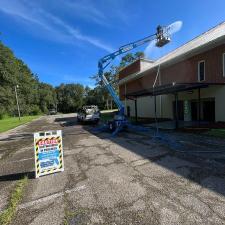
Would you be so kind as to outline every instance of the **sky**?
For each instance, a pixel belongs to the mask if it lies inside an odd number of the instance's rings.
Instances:
[[[5,44],[12,49],[15,55],[26,63],[33,73],[38,75],[40,81],[46,82],[56,86],[62,83],[80,83],[86,86],[94,87],[95,82],[90,77],[97,74],[97,63],[100,58],[116,50],[122,45],[135,41],[155,33],[157,25],[169,25],[179,20],[182,25],[180,30],[172,34],[172,42],[162,48],[156,48],[152,44],[139,47],[134,51],[146,51],[147,57],[154,60],[164,55],[225,20],[225,0],[191,0],[187,1],[173,0],[168,1],[162,0],[153,1],[151,0],[41,0],[0,0],[0,40]],[[112,63],[117,64],[119,59],[117,59]]]

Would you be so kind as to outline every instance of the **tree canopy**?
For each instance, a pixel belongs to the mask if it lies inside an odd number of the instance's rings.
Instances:
[[[64,113],[75,112],[85,103],[85,90],[82,84],[62,84],[58,87],[56,87],[56,90],[58,102],[58,109],[59,111]]]
[[[120,70],[121,70],[128,65],[133,62],[140,58],[144,57],[144,53],[142,52],[137,52],[135,53],[128,53],[122,57],[120,62],[117,66],[113,65],[105,72],[104,71],[104,75],[109,82],[118,94],[119,91],[118,88],[118,75]],[[116,107],[111,96],[106,89],[99,77],[97,73],[96,75],[90,77],[96,81],[96,87],[88,94],[92,96],[91,99],[99,98],[98,99],[98,105],[105,109],[114,108]]]

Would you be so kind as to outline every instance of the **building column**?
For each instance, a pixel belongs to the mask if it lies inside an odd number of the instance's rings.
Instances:
[[[184,121],[188,122],[192,121],[191,108],[191,101],[189,100],[184,100]]]
[[[178,109],[178,94],[176,91],[175,96],[175,129],[178,129],[179,125]]]
[[[137,98],[135,98],[135,121],[137,124],[138,120],[137,107]]]
[[[127,96],[126,89],[126,82],[124,86],[125,94],[125,113],[127,116],[127,99],[126,94]]]
[[[154,95],[154,107],[155,121],[156,134],[158,135],[159,129],[158,125],[157,110],[157,97],[158,96]]]
[[[157,97],[155,94],[154,99],[154,109],[155,117],[155,121],[157,121]]]
[[[201,116],[201,90],[199,87],[198,92],[198,122],[200,126]]]

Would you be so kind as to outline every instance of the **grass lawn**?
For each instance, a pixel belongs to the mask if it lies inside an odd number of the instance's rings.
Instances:
[[[113,119],[115,112],[119,110],[116,109],[112,109],[114,110],[102,110],[101,113],[101,121],[105,123],[106,122]]]
[[[32,121],[32,120],[37,118],[41,116],[39,115],[35,116],[27,116],[21,117],[21,121],[20,122],[18,117],[11,117],[0,120],[0,133],[3,132],[4,132],[11,129],[28,122]]]
[[[213,136],[223,138],[225,138],[225,129],[211,129],[211,130],[207,132],[207,134]]]
[[[101,121],[105,123],[110,120],[113,120],[114,118],[115,113],[119,110],[118,109],[114,109],[112,110],[102,110],[101,113]],[[128,118],[128,119],[131,123],[135,123],[135,118]]]

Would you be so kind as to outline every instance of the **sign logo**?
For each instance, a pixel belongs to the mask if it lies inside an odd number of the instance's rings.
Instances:
[[[50,174],[61,171],[64,171],[63,156],[62,135],[61,129],[56,131],[50,131],[44,132],[34,133],[34,141],[35,163],[35,177],[37,178],[44,175]]]

